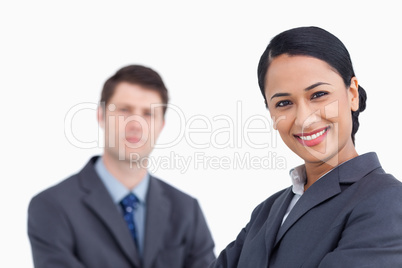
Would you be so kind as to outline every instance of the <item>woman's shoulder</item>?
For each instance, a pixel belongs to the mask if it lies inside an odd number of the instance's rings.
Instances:
[[[402,182],[393,176],[392,174],[386,173],[382,167],[381,167],[374,170],[368,174],[358,182],[360,188],[368,188],[372,189],[377,192],[389,189],[398,189],[402,192]]]

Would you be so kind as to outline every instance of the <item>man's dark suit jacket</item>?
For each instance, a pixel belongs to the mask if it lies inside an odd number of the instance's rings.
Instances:
[[[34,263],[36,268],[59,268],[63,267],[76,268],[131,268],[135,267],[154,268],[162,267],[167,268],[183,267],[206,268],[215,258],[213,251],[214,245],[211,235],[198,203],[195,199],[185,194],[156,178],[151,176],[147,197],[147,208],[143,260],[138,256],[134,242],[121,213],[117,208],[107,190],[94,169],[94,164],[97,158],[93,157],[89,162],[79,173],[44,191],[32,199],[28,211],[28,232],[31,243]]]
[[[247,226],[241,231],[236,240],[223,250],[215,263],[210,267],[230,267],[253,268],[271,267],[288,268],[298,267],[309,268],[355,268],[359,267],[390,268],[402,267],[402,183],[392,176],[385,173],[380,164],[375,153],[370,153],[355,158],[337,167],[316,182],[303,194],[281,226],[282,219],[294,195],[291,188],[286,189],[275,194],[262,203],[255,209]]]

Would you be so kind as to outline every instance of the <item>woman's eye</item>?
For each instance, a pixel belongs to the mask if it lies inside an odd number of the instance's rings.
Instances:
[[[276,107],[284,107],[289,105],[293,103],[292,102],[287,100],[283,100],[285,101],[279,101],[276,105]]]
[[[317,92],[313,94],[311,98],[312,99],[320,98],[321,97],[328,94],[327,92]]]

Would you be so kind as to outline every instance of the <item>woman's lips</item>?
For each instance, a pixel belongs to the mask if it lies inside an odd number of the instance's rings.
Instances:
[[[310,147],[317,145],[322,142],[325,138],[330,128],[329,126],[324,128],[323,128],[313,131],[314,132],[295,134],[294,136],[302,145]]]

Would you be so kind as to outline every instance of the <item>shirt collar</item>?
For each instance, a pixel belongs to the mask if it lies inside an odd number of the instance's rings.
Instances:
[[[99,157],[95,164],[95,169],[101,180],[104,184],[112,198],[117,205],[125,196],[131,192],[136,195],[140,202],[140,203],[145,204],[146,202],[146,196],[149,184],[150,177],[148,171],[139,184],[135,188],[130,191],[111,174],[109,172],[106,168],[103,162],[102,157]]]
[[[290,175],[292,183],[292,190],[294,194],[302,195],[304,192],[304,185],[306,184],[307,180],[305,165],[301,165],[299,166],[294,168],[290,170]]]
[[[294,194],[302,195],[304,192],[304,185],[305,185],[307,181],[307,177],[304,163],[303,165],[298,166],[290,170],[290,175],[292,183],[292,190]],[[323,175],[318,179],[320,179],[329,173],[336,168],[337,168],[354,159],[363,158],[358,156],[358,157],[350,159],[345,162],[342,163],[336,167],[332,169]],[[376,157],[375,153],[374,156]]]

